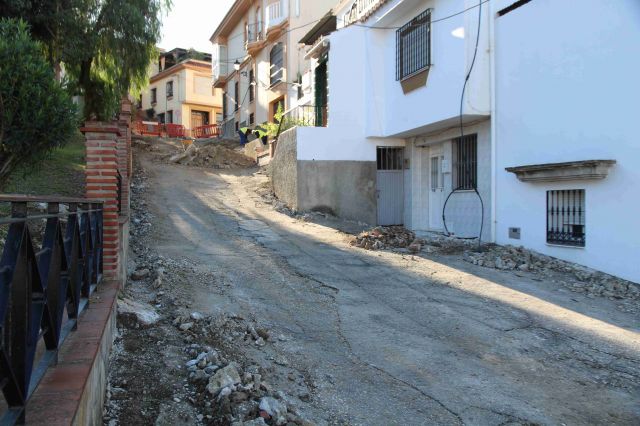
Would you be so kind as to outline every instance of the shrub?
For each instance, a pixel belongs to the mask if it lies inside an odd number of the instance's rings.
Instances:
[[[53,71],[44,56],[42,46],[31,38],[28,27],[23,21],[2,18],[0,22],[0,86],[0,182],[5,180],[8,175],[17,165],[33,163],[41,159],[52,150],[61,146],[75,134],[78,124],[77,109],[67,91],[55,80]]]

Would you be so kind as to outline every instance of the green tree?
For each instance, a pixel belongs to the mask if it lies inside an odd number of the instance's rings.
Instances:
[[[31,38],[27,24],[23,21],[1,18],[0,23],[0,87],[0,181],[5,180],[7,176],[18,164],[37,161],[53,149],[61,146],[75,134],[78,124],[77,110],[68,93],[54,78],[54,73],[43,55],[43,46]]]
[[[84,118],[111,119],[117,111],[121,97],[130,92],[136,93],[147,84],[149,64],[157,57],[156,45],[160,38],[161,23],[160,18],[163,9],[171,7],[170,0],[0,0],[0,13],[4,16],[12,16],[24,19],[31,25],[33,35],[42,42],[51,65],[56,70],[62,62],[76,93],[84,97]]]

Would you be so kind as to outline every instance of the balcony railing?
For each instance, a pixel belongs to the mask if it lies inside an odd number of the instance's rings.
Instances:
[[[258,42],[264,40],[263,22],[258,22],[256,23],[247,25],[247,45]]]
[[[281,132],[293,127],[327,127],[327,118],[328,110],[327,106],[305,105],[299,105],[285,112],[281,120]]]
[[[270,28],[280,24],[287,18],[287,10],[282,0],[279,0],[268,5],[266,11],[266,30],[268,31]]]
[[[69,334],[76,329],[80,314],[88,304],[90,296],[102,279],[103,266],[103,203],[95,200],[54,197],[42,197],[11,195],[0,195],[0,204],[9,207],[10,213],[0,219],[3,236],[2,257],[0,261],[0,323],[3,337],[0,341],[0,381],[7,408],[0,418],[2,424],[24,423],[25,406],[50,365],[56,362],[59,349]],[[45,213],[38,211],[34,207],[35,202],[44,207]]]
[[[215,44],[214,46],[212,58],[212,71],[213,79],[214,83],[222,77],[226,77],[228,74],[229,68],[227,51],[227,47],[223,45]]]

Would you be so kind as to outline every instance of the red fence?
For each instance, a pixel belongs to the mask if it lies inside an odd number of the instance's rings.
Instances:
[[[162,132],[162,124],[157,122],[143,121],[136,121],[134,127],[134,131],[136,134],[143,135],[160,136]]]
[[[185,128],[183,125],[177,124],[166,124],[164,125],[166,134],[170,137],[185,137]]]
[[[198,126],[193,129],[193,137],[198,138],[205,138],[216,137],[220,135],[220,131],[219,127],[215,124],[209,124],[211,125]]]

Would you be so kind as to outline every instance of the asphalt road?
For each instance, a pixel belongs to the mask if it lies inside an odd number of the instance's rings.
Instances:
[[[314,385],[310,404],[321,420],[365,425],[472,424],[640,424],[640,317],[618,311],[613,301],[571,293],[554,284],[467,264],[457,255],[429,258],[349,248],[345,235],[329,226],[292,219],[263,204],[253,190],[261,180],[246,171],[213,171],[151,163],[148,158],[142,161],[149,176],[148,204],[156,216],[154,244],[166,256],[197,258],[202,268],[213,271],[227,289],[223,294],[207,291],[206,287],[193,286],[193,305],[203,312],[249,312],[277,332],[293,337],[277,347],[297,369],[309,375]]]

